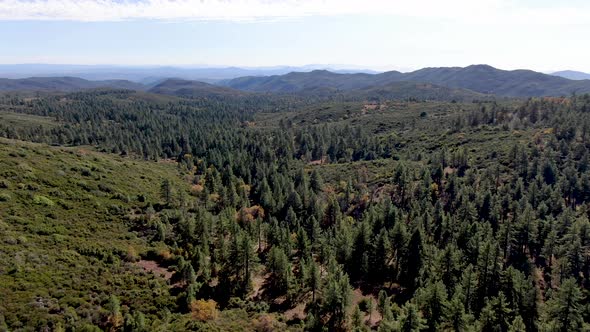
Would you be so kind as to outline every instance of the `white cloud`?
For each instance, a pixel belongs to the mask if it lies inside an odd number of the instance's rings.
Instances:
[[[164,20],[225,20],[234,21],[271,20],[311,16],[363,15],[386,15],[431,18],[439,18],[466,21],[474,23],[495,23],[508,20],[512,22],[534,23],[542,20],[546,23],[565,23],[586,22],[590,6],[583,9],[565,6],[546,8],[528,8],[516,5],[508,0],[416,0],[412,1],[396,0],[287,0],[283,1],[269,0],[140,0],[136,1],[124,0],[0,0],[0,20],[59,20],[82,21],[115,21],[141,19]]]
[[[138,1],[120,0],[0,0],[0,20],[64,20],[87,21],[114,21],[135,19],[182,20],[245,20],[274,19],[320,15],[370,14],[449,18],[467,17],[484,18],[506,6],[503,0],[445,0],[420,0],[410,1],[388,0],[297,0],[276,1],[270,0],[142,0]]]

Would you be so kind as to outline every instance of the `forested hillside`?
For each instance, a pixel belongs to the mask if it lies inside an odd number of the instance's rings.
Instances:
[[[432,101],[412,96],[363,101],[257,94],[196,96],[188,99],[122,90],[102,90],[26,98],[6,93],[0,100],[0,222],[0,330],[133,331],[203,330],[236,331],[308,330],[313,331],[580,331],[589,329],[590,250],[590,96],[492,101]]]
[[[590,80],[575,80],[528,70],[502,70],[486,65],[472,65],[465,67],[453,67],[425,68],[405,73],[391,71],[378,74],[340,74],[322,70],[317,70],[310,72],[295,72],[282,75],[259,77],[241,77],[222,82],[228,86],[237,89],[260,92],[291,93],[303,93],[315,89],[328,89],[350,91],[355,91],[359,89],[377,88],[401,82],[426,83],[447,88],[460,89],[477,92],[481,94],[508,97],[553,96],[567,96],[573,93],[581,94],[590,92]]]

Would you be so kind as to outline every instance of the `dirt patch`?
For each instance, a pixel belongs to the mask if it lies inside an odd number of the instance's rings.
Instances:
[[[327,161],[327,156],[321,158],[321,159],[309,161],[308,164],[309,165],[321,165],[326,163]]]
[[[351,314],[355,307],[357,305],[364,299],[372,302],[373,309],[370,313],[366,312],[364,317],[364,321],[368,323],[369,326],[374,327],[380,322],[382,318],[380,313],[377,310],[377,300],[373,294],[363,295],[361,290],[357,288],[353,290],[352,297],[352,304],[353,304],[350,308],[349,314]]]
[[[175,164],[178,162],[174,159],[158,159],[157,163],[170,164]]]
[[[161,277],[167,280],[171,279],[174,273],[174,272],[170,271],[166,268],[160,266],[156,261],[148,260],[141,260],[133,264],[141,268],[145,271],[150,272],[157,276]]]
[[[270,276],[270,272],[265,274],[258,274],[253,276],[251,280],[252,284],[252,292],[250,296],[251,299],[256,299],[261,297],[263,292],[263,287]]]
[[[305,311],[306,304],[304,303],[300,303],[295,307],[286,311],[285,312],[284,314],[285,318],[289,321],[296,320],[304,320],[306,316]]]
[[[456,169],[448,166],[446,167],[445,167],[443,171],[444,175],[447,175],[452,174],[456,172]]]

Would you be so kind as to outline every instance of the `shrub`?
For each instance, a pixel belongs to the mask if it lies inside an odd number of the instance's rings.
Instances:
[[[52,200],[44,196],[40,195],[35,195],[33,199],[33,201],[35,204],[49,207],[56,205],[55,204]]]
[[[17,166],[19,170],[26,172],[32,172],[33,170],[31,166],[25,163],[22,163]]]
[[[0,202],[5,202],[10,200],[11,198],[11,196],[7,193],[0,193]]]
[[[260,332],[275,331],[280,330],[282,326],[281,325],[276,319],[273,315],[268,314],[264,314],[262,315],[261,315],[256,319],[254,321],[255,330]]]
[[[125,258],[126,261],[129,262],[137,262],[140,258],[136,251],[134,247],[130,246],[129,246],[126,253]]]
[[[192,301],[190,305],[192,318],[196,320],[203,321],[208,321],[216,319],[218,314],[217,309],[217,303],[213,300],[196,300]]]

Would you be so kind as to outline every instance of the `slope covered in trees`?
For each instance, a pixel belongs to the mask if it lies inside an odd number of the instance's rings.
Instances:
[[[236,96],[245,95],[246,93],[239,90],[223,87],[196,81],[177,79],[168,79],[160,83],[149,89],[149,91],[153,93],[189,97],[209,97],[213,96],[217,97],[230,96]]]
[[[283,75],[260,77],[242,77],[224,82],[227,86],[238,89],[260,92],[297,93],[316,88],[350,91],[369,88],[377,88],[390,85],[396,82],[405,82],[428,83],[445,87],[459,89],[465,89],[488,95],[515,97],[544,96],[558,96],[569,95],[573,93],[590,93],[590,80],[577,81],[527,70],[518,70],[510,71],[500,70],[487,65],[474,65],[463,68],[457,67],[425,68],[411,72],[403,73],[392,71],[379,74],[339,74],[326,71],[314,71],[307,73],[291,73]]]
[[[590,220],[589,120],[590,96],[471,103],[402,101],[348,102],[259,95],[158,100],[127,91],[99,91],[38,98],[1,97],[1,115],[12,120],[11,125],[0,124],[0,135],[10,139],[2,145],[4,170],[0,191],[3,234],[4,266],[0,266],[2,294],[11,294],[10,311],[4,305],[0,322],[12,330],[91,326],[112,330],[139,331],[159,328],[178,330],[263,330],[496,331],[574,331],[587,329],[590,316],[587,296],[590,278]],[[54,287],[47,275],[64,263],[73,272],[87,260],[97,263],[79,277],[94,279],[97,287],[63,293],[77,284]],[[72,262],[49,250],[44,253],[52,263],[46,268],[37,249],[54,243],[68,249],[59,254],[91,258]],[[17,140],[97,149],[105,154],[77,155],[78,148],[51,148],[38,144],[31,150]],[[148,282],[154,299],[147,298],[145,276],[129,270],[133,265],[155,275]],[[79,246],[93,241],[117,244],[101,250]],[[93,220],[90,228],[74,215],[79,210]],[[59,209],[50,216],[45,207],[49,204]],[[36,278],[26,286],[19,282]]]

